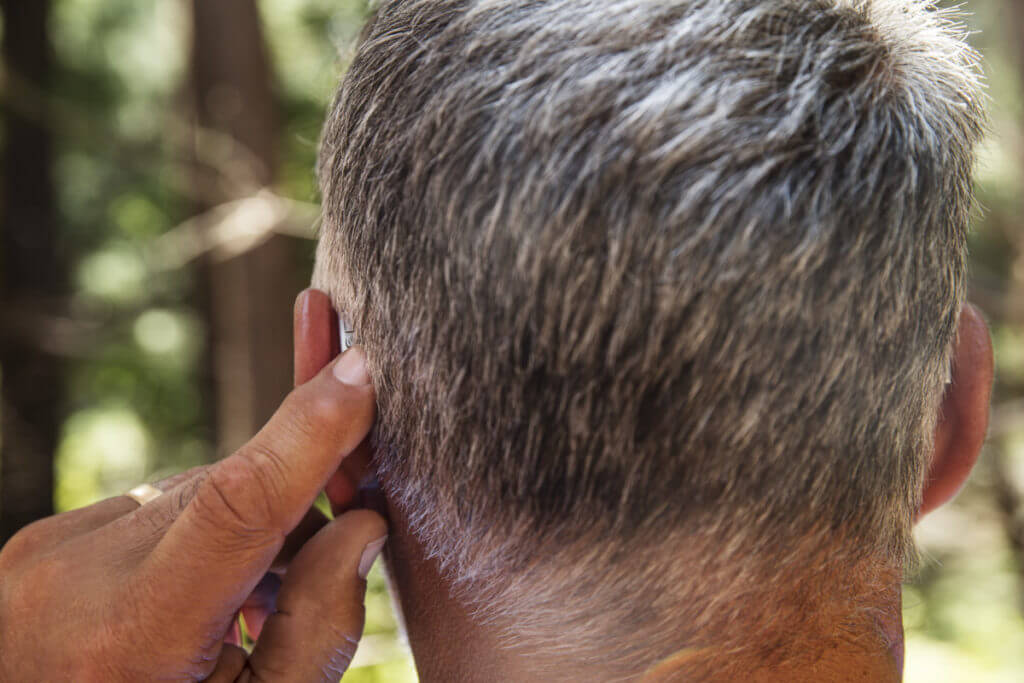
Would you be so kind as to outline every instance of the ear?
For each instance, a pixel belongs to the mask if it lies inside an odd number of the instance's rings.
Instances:
[[[294,339],[294,382],[296,387],[303,384],[314,377],[340,353],[338,317],[332,306],[330,299],[324,292],[314,289],[308,289],[299,294],[294,307],[293,329]]]
[[[340,353],[340,337],[339,318],[329,298],[324,292],[314,289],[307,289],[298,296],[294,310],[294,380],[296,386],[305,383],[314,377]],[[330,478],[325,490],[335,516],[351,508],[360,502],[360,489],[364,481],[373,477],[369,467],[370,457],[368,442],[364,441],[358,448],[343,461],[339,470]]]
[[[939,507],[954,497],[963,485],[978,459],[988,426],[990,400],[994,369],[993,352],[988,328],[979,311],[966,303],[962,311],[952,359],[952,382],[947,387],[941,404],[930,467],[924,488],[919,518]]]

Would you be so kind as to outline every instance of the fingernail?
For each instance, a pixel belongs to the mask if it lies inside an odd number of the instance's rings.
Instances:
[[[365,548],[361,557],[358,572],[360,579],[365,580],[367,577],[376,559],[380,554],[387,540],[387,535],[369,543]]]
[[[346,351],[336,363],[334,367],[334,376],[343,383],[352,386],[365,386],[372,382],[366,368],[365,355],[360,347],[356,346]]]

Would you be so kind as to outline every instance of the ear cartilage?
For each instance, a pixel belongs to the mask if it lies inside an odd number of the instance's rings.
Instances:
[[[354,331],[352,323],[347,319],[345,317],[339,316],[339,330],[340,352],[343,353],[353,346],[353,339]]]
[[[946,372],[945,383],[947,386],[952,384],[952,361],[950,358],[946,365]]]

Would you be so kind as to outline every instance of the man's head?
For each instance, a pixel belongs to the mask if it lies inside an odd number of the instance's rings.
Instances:
[[[583,652],[588,633],[622,630],[639,634],[635,660],[655,657],[666,629],[697,644],[727,636],[737,620],[771,631],[775,613],[797,618],[821,600],[809,586],[849,580],[851,610],[876,578],[906,566],[964,292],[973,151],[984,122],[975,57],[949,19],[926,2],[882,0],[385,0],[367,28],[326,127],[320,169],[325,211],[316,282],[351,319],[370,360],[380,403],[376,465],[387,495],[407,514],[415,534],[482,619],[505,623],[522,639],[559,625],[572,651]]]

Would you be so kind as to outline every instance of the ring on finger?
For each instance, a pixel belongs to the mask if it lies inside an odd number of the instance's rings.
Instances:
[[[147,483],[135,487],[127,492],[125,495],[134,500],[141,506],[148,504],[163,495],[163,491],[155,486]]]

